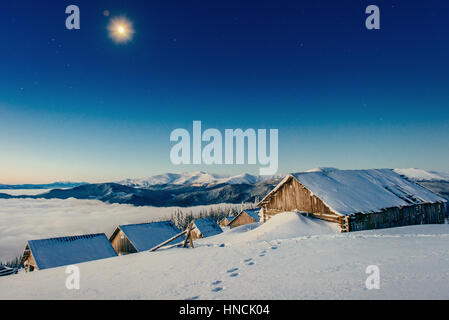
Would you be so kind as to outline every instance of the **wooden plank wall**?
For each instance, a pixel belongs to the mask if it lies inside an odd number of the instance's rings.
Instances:
[[[290,211],[295,211],[306,212],[325,220],[338,223],[341,223],[341,217],[332,212],[323,202],[295,179],[292,178],[287,182],[275,193],[270,198],[267,203],[263,204],[264,210],[264,221],[267,221],[271,216],[281,212]]]
[[[244,212],[240,215],[229,225],[231,229],[236,227],[253,223],[257,222],[256,221],[246,213]]]
[[[225,218],[226,219],[222,219],[219,224],[219,226],[223,227],[227,227],[229,224],[229,220]]]
[[[112,240],[111,243],[114,249],[119,255],[135,253],[137,252],[136,250],[129,240],[124,234],[122,231],[119,231]]]
[[[191,237],[192,241],[195,240],[203,238],[203,236],[199,229],[197,228],[196,228],[191,231]]]
[[[390,208],[378,213],[364,214],[358,214],[351,217],[349,221],[350,227],[350,231],[357,231],[371,229],[376,229],[411,225],[428,224],[440,224],[444,223],[445,211],[442,204],[437,203],[435,204],[429,204],[415,205],[399,208]]]
[[[38,268],[33,256],[30,251],[30,253],[26,261],[28,262],[28,265],[26,271],[29,271],[27,272],[38,270]]]

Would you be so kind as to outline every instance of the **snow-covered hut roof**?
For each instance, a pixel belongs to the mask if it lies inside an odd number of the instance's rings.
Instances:
[[[252,218],[257,222],[259,222],[259,216],[260,208],[255,208],[257,209],[246,209],[242,211],[245,212]]]
[[[4,266],[0,265],[0,277],[6,276],[19,273],[17,268],[11,268]]]
[[[175,225],[172,221],[163,221],[161,222],[156,222],[140,224],[124,225],[119,226],[119,229],[125,234],[129,241],[130,241],[137,251],[146,251],[151,249],[165,241],[182,232]],[[115,232],[111,239],[116,234]]]
[[[409,206],[409,205],[431,203],[446,202],[446,200],[433,193],[428,189],[418,184],[404,178],[390,169],[348,170],[343,170],[334,169],[330,170],[317,170],[313,172],[307,172],[295,173],[288,176],[271,192],[260,203],[266,202],[280,187],[293,178],[309,190],[314,195],[321,199],[331,210],[338,214],[345,215],[349,215],[357,213],[363,213],[378,212],[387,208]]]
[[[228,220],[226,221],[230,222],[234,219],[235,219],[236,216],[231,216],[223,218],[223,220]]]
[[[113,257],[117,255],[105,234],[90,234],[86,235],[65,237],[37,240],[32,240],[28,241],[27,249],[29,249],[39,269],[45,269],[102,259]]]
[[[223,232],[221,228],[216,222],[214,219],[210,218],[202,218],[194,221],[195,226],[199,231],[201,233],[203,237],[208,237],[213,236],[219,234]]]
[[[257,222],[261,221],[260,220],[259,214],[260,210],[260,208],[256,208],[254,209],[246,209],[241,211],[238,215],[234,217],[230,223],[230,224],[243,214],[244,212],[246,213],[253,219]]]

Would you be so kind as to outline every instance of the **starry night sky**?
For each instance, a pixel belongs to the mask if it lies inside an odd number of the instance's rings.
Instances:
[[[202,120],[204,128],[254,128],[279,129],[279,172],[284,173],[322,166],[350,168],[413,167],[449,172],[449,3],[445,1],[349,1],[196,1],[29,1],[3,0],[0,5],[0,183],[39,183],[61,180],[102,182],[131,177],[142,177],[165,172],[203,171],[235,174],[244,172],[257,173],[259,166],[174,166],[169,161],[170,132],[179,127],[191,130],[193,120]],[[117,45],[108,36],[107,25],[114,16],[126,16],[133,24],[136,32],[131,42]],[[79,5],[81,12],[81,30],[65,29],[65,7],[71,4]],[[381,30],[367,30],[365,8],[371,4],[379,5],[381,12]]]

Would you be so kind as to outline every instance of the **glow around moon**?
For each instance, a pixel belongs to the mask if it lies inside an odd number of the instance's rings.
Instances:
[[[123,17],[117,17],[119,18],[115,18],[111,19],[111,21],[108,26],[109,35],[112,40],[117,43],[124,43],[129,42],[132,38],[135,32],[133,28],[132,23],[127,19]]]

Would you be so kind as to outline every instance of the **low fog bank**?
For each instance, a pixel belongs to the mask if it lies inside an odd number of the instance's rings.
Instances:
[[[198,214],[202,211],[225,206],[238,209],[240,205],[221,204],[186,208],[168,207],[163,208],[157,207],[136,207],[131,205],[117,204],[110,204],[95,200],[85,200],[69,199],[65,200],[53,199],[0,199],[0,261],[7,261],[21,255],[27,241],[37,239],[94,233],[104,233],[109,237],[117,225],[140,223],[169,219],[178,208],[185,212],[190,211],[194,214]]]

